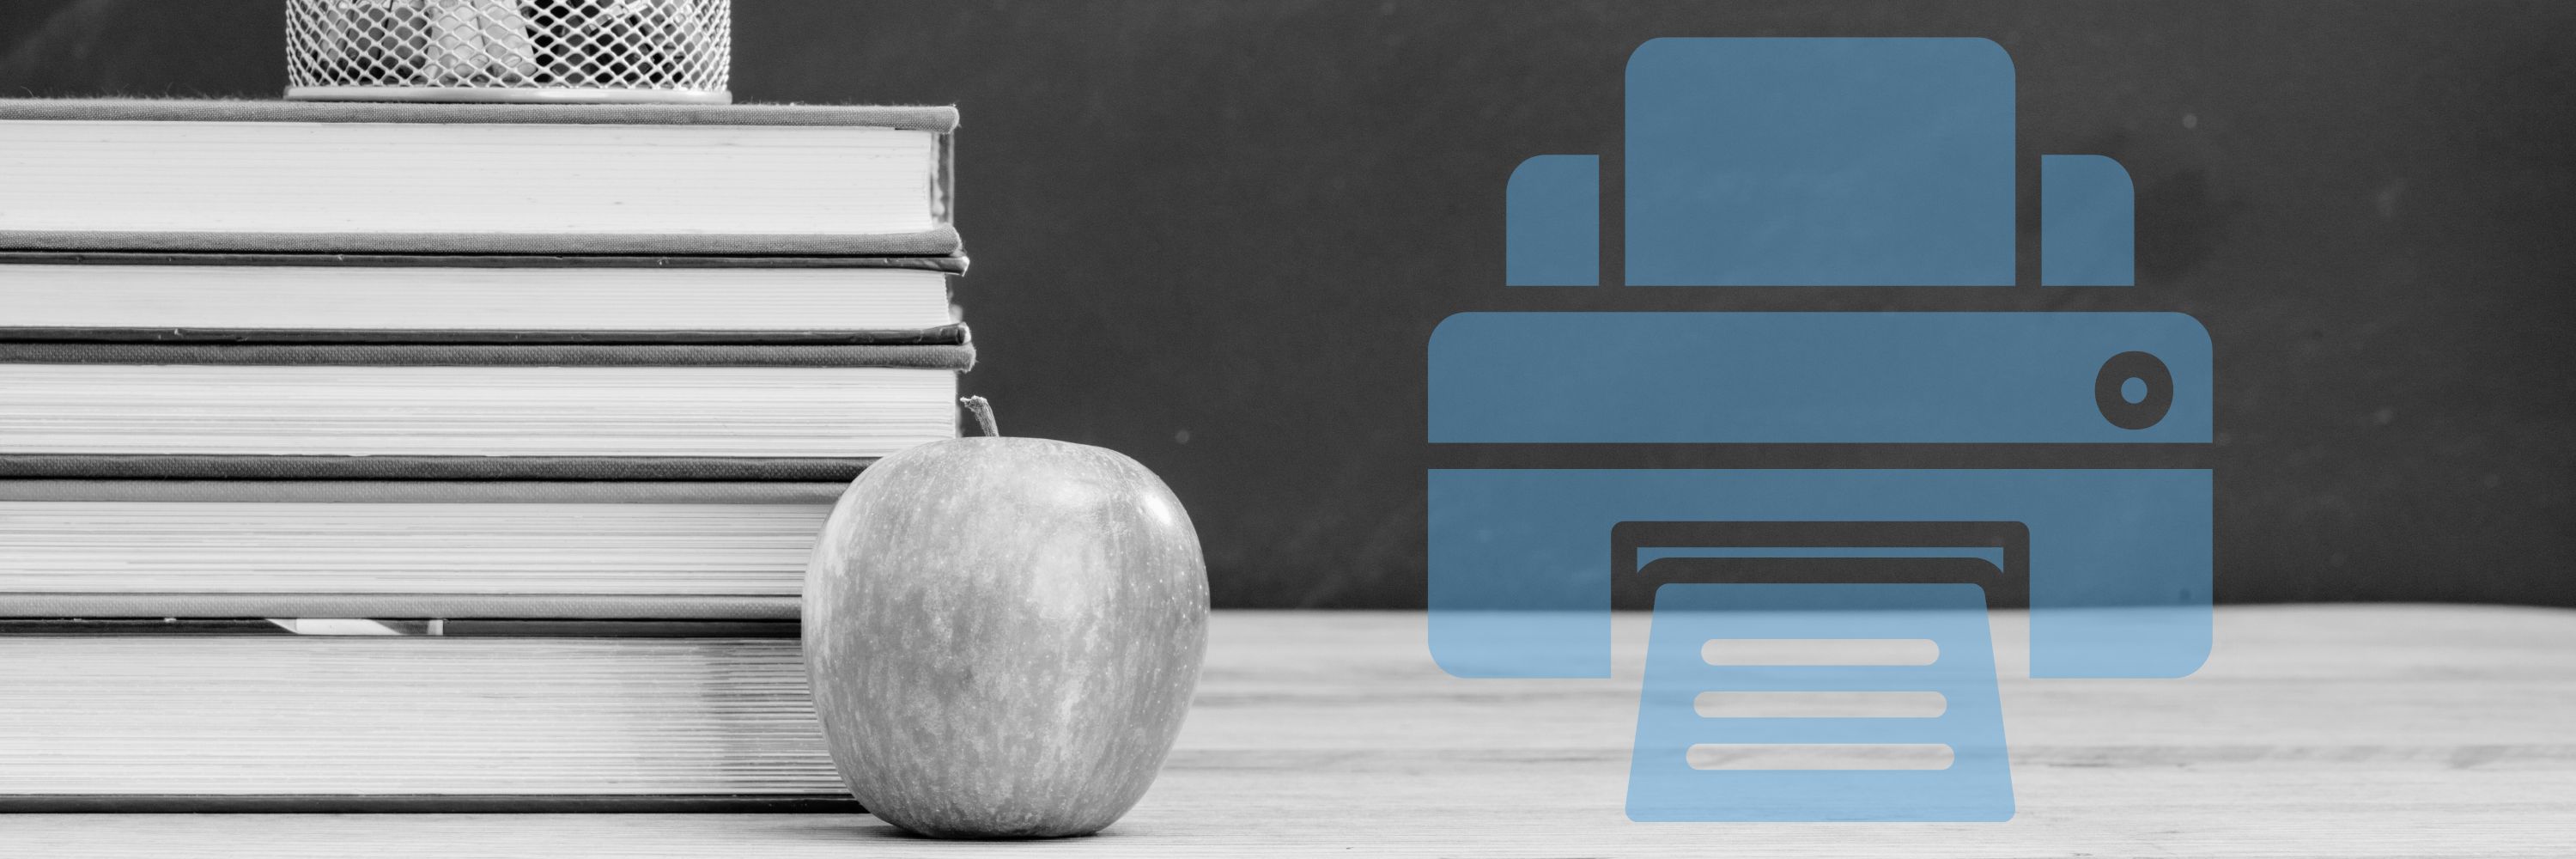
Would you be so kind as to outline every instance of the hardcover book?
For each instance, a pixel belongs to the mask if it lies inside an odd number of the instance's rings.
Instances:
[[[714,619],[793,621],[812,543],[845,483],[52,480],[0,480],[0,618],[268,617]]]
[[[0,252],[0,339],[30,341],[132,341],[290,343],[622,344],[963,344],[966,336],[951,306],[948,276],[963,269],[962,257],[698,257]]]
[[[972,364],[972,347],[963,345],[781,346],[315,345],[311,344],[0,343],[0,455],[194,455],[869,458],[956,434],[956,371]]]
[[[0,811],[429,811],[856,810],[825,752],[792,624],[645,624],[624,632],[581,625],[500,622],[384,623],[361,621],[0,622],[0,789]]]
[[[949,217],[948,148],[957,113],[946,107],[407,104],[109,99],[0,101],[0,247],[27,250],[243,251],[300,252],[944,256],[960,251]]]

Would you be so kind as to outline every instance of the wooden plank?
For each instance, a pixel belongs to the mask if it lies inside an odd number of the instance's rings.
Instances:
[[[1605,680],[1460,680],[1430,664],[1419,613],[1220,613],[1197,706],[1157,788],[1130,817],[1099,838],[1013,848],[1062,855],[1224,854],[1802,856],[2568,856],[2576,848],[2576,612],[2493,607],[2368,605],[2222,608],[2216,650],[2207,668],[2185,680],[2026,680],[2025,616],[1998,612],[1995,629],[2019,814],[2003,824],[1630,824],[1621,813],[1646,617],[1617,618],[1618,676]],[[995,847],[908,839],[866,815],[26,815],[0,818],[0,841],[13,855],[466,856],[504,855],[763,856],[946,855]]]

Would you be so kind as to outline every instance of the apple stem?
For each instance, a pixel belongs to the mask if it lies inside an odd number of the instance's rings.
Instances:
[[[979,395],[960,398],[960,402],[975,418],[983,435],[989,437],[994,437],[1000,435],[992,407],[986,399]]]

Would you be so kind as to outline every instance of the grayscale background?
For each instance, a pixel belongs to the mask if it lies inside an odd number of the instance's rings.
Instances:
[[[2210,465],[2217,473],[2217,593],[2223,601],[2403,600],[2576,603],[2576,97],[2576,3],[2177,3],[1171,2],[736,0],[734,91],[738,100],[960,104],[960,221],[975,267],[958,288],[984,357],[967,386],[995,400],[1007,431],[1110,446],[1162,473],[1193,511],[1221,607],[1420,607],[1424,468],[1513,461],[1423,443],[1424,342],[1443,315],[1469,309],[2173,309],[2195,314],[2214,334],[2219,441],[2213,450],[2104,452],[2109,463]],[[1503,290],[1502,180],[1528,154],[1618,152],[1621,72],[1628,50],[1649,37],[1697,35],[1974,35],[1998,40],[2018,62],[2023,163],[2044,152],[2111,154],[2136,177],[2139,233],[2137,290]],[[279,0],[0,0],[0,95],[276,96],[284,84]],[[2091,464],[2093,451],[1941,450],[1921,465]],[[2035,279],[2034,167],[2025,166],[2022,282]],[[1690,464],[1689,453],[1648,452],[1660,464]],[[1814,451],[1754,452],[1803,464]]]

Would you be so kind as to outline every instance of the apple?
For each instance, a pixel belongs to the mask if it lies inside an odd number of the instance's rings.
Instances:
[[[935,838],[1069,837],[1097,832],[1124,815],[1148,791],[1183,722],[1203,663],[1209,602],[1203,557],[1190,519],[1169,488],[1142,464],[1111,450],[1059,441],[990,435],[989,411],[978,411],[989,435],[933,442],[898,452],[867,468],[840,498],[811,557],[803,594],[803,645],[815,703],[831,755],[847,787],[866,809],[900,829]]]

